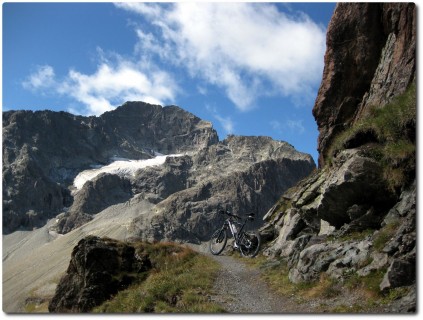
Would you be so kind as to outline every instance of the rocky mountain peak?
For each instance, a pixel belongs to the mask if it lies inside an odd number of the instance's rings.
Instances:
[[[131,101],[98,117],[77,116],[64,112],[42,111],[5,111],[3,118],[3,176],[4,232],[8,233],[20,228],[40,227],[48,219],[61,214],[55,230],[65,233],[91,220],[95,214],[115,204],[127,201],[137,194],[141,194],[155,204],[164,200],[173,193],[192,188],[200,188],[212,180],[237,174],[233,179],[240,184],[257,174],[251,167],[257,164],[267,170],[283,160],[301,163],[297,169],[286,163],[280,170],[296,172],[285,173],[289,179],[277,183],[270,199],[276,200],[278,194],[315,167],[311,156],[297,152],[290,144],[265,137],[249,137],[231,136],[221,143],[211,123],[203,120],[177,106],[167,106],[153,105],[142,102]],[[106,165],[115,166],[114,174],[97,174],[91,179],[82,178],[78,180],[90,182],[83,185],[74,178],[81,178],[80,174],[96,168],[101,172],[107,173]],[[141,164],[145,160],[154,158],[159,154],[177,156],[151,167]],[[257,205],[257,200],[249,201],[247,207]],[[261,178],[254,184],[259,190],[261,182]],[[266,203],[262,210],[267,210],[270,203]],[[274,179],[266,182],[273,184]]]
[[[218,136],[211,123],[204,121],[176,106],[163,107],[142,102],[128,102],[123,105],[98,117],[93,116],[87,117],[73,115],[67,112],[39,111],[9,111],[3,113],[3,232],[11,232],[21,227],[30,228],[38,226],[68,206],[72,201],[69,188],[78,173],[95,165],[105,165],[117,157],[132,159],[149,159],[160,153],[166,154],[195,151],[218,142]]]

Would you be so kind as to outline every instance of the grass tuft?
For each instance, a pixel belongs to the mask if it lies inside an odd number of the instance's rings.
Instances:
[[[144,281],[136,284],[125,290],[120,292],[114,297],[93,310],[94,312],[117,313],[135,313],[139,312],[156,313],[206,313],[225,312],[222,308],[208,299],[209,295],[212,288],[215,276],[219,266],[216,262],[207,257],[195,252],[189,248],[170,243],[161,243],[151,244],[143,243],[138,245],[136,249],[139,254],[148,254],[152,261],[153,267]]]
[[[360,147],[366,145],[371,146],[366,151],[369,156],[373,156],[376,160],[380,160],[384,168],[384,177],[392,191],[395,191],[411,182],[415,177],[416,149],[415,145],[416,135],[416,108],[417,102],[416,89],[416,85],[412,84],[404,94],[398,96],[390,103],[381,108],[372,107],[369,116],[344,131],[337,136],[332,143],[328,153],[328,164],[332,163],[334,158],[341,151],[347,149]]]

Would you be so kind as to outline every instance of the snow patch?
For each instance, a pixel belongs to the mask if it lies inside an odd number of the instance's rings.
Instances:
[[[134,176],[137,170],[148,167],[153,166],[157,166],[161,165],[165,162],[167,157],[178,157],[182,154],[173,154],[171,155],[158,155],[152,159],[142,160],[133,160],[121,158],[112,158],[113,162],[108,165],[98,167],[80,172],[74,179],[74,185],[78,190],[82,188],[85,183],[93,179],[100,174],[103,173],[117,174],[117,175],[125,177],[129,177]]]

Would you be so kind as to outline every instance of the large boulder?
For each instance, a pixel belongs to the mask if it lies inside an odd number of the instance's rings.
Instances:
[[[133,246],[111,239],[89,236],[79,241],[79,242],[73,250],[70,263],[65,275],[61,279],[56,289],[55,294],[48,307],[50,312],[59,313],[66,313],[70,312],[75,313],[88,312],[94,307],[99,305],[121,290],[125,288],[131,284],[135,278],[133,274],[135,274],[149,270],[151,267],[151,262],[147,256],[139,255]]]

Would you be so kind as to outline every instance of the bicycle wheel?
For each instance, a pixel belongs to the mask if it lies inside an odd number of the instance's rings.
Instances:
[[[219,255],[224,249],[226,245],[227,241],[227,235],[225,227],[220,229],[216,230],[212,236],[209,245],[210,250],[213,255]]]
[[[240,249],[242,256],[247,257],[253,258],[257,255],[260,248],[261,242],[261,238],[259,233],[250,231],[251,232],[244,232],[240,239],[241,244],[240,245]]]

